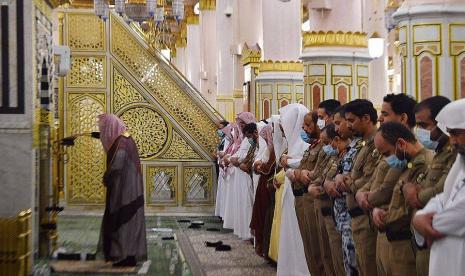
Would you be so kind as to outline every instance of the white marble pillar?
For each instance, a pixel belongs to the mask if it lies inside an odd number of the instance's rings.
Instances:
[[[301,58],[304,62],[305,103],[312,109],[316,108],[321,101],[328,99],[336,99],[344,103],[357,98],[369,98],[369,69],[368,64],[371,59],[368,54],[367,43],[367,35],[362,32],[363,23],[362,16],[362,0],[347,1],[343,0],[332,0],[330,10],[321,10],[310,1],[309,5],[310,31],[303,34],[303,47]]]
[[[259,73],[256,79],[257,87],[255,97],[255,111],[257,116],[261,118],[269,117],[272,114],[278,114],[279,108],[288,104],[298,102],[303,103],[303,68],[301,64],[297,63],[300,53],[301,31],[301,0],[292,0],[288,2],[274,1],[262,1],[261,5],[263,18],[261,23],[263,40],[262,47],[262,61],[259,67]]]
[[[0,179],[1,184],[0,195],[0,217],[10,217],[17,216],[18,212],[35,207],[35,194],[36,174],[35,169],[36,157],[33,145],[34,115],[39,116],[34,111],[35,98],[37,94],[35,88],[36,71],[34,41],[35,43],[34,30],[35,11],[32,1],[23,1],[22,23],[23,31],[23,43],[22,48],[24,55],[20,54],[17,36],[17,2],[12,0],[8,6],[9,21],[9,83],[10,103],[8,107],[2,99],[1,105],[4,109],[0,115]],[[19,93],[24,94],[24,110],[17,110],[20,100]],[[18,85],[19,70],[23,70],[22,90]],[[23,64],[18,64],[18,55],[23,57]],[[7,80],[2,79],[2,83]]]
[[[176,47],[176,57],[173,58],[172,62],[180,72],[184,75],[186,75],[186,48],[185,46],[183,47]]]
[[[399,29],[399,50],[401,59],[402,81],[402,90],[414,97],[419,101],[435,95],[443,95],[453,100],[465,97],[465,3],[461,0],[406,0],[393,16]]]
[[[215,57],[217,60],[217,82],[216,109],[228,120],[233,121],[235,117],[236,111],[234,103],[233,70],[233,54],[230,46],[233,45],[233,19],[236,15],[232,8],[233,0],[217,0],[215,14],[216,12],[216,53]],[[227,11],[233,12],[228,16],[224,13]]]
[[[388,77],[387,73],[388,65],[388,49],[386,41],[388,41],[388,33],[385,24],[385,15],[384,11],[385,7],[385,0],[364,0],[363,11],[363,23],[362,30],[367,33],[368,38],[369,37],[376,32],[379,36],[385,40],[385,47],[383,56],[373,60],[369,64],[368,99],[372,101],[375,106],[380,108],[384,97],[388,92]]]
[[[186,61],[186,76],[190,82],[194,85],[194,87],[200,91],[200,82],[201,60],[201,56],[200,33],[200,27],[197,14],[190,17],[192,18],[190,22],[188,17],[187,26],[187,32]]]
[[[216,98],[216,93],[217,89],[216,84],[217,63],[216,52],[216,46],[217,42],[216,35],[216,19],[215,6],[213,6],[212,2],[209,2],[210,5],[201,5],[200,18],[200,26],[201,60],[200,83],[200,90],[203,95],[211,105],[214,105]]]

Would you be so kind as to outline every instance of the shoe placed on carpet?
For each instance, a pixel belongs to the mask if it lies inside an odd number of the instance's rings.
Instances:
[[[213,228],[207,228],[206,231],[217,232],[221,231],[220,230],[220,229],[212,227]]]
[[[166,237],[162,237],[162,240],[174,240],[174,236],[168,236]]]
[[[178,220],[177,221],[177,222],[182,223],[190,223],[191,221],[187,219],[180,219]]]
[[[115,263],[113,263],[113,267],[133,267],[137,265],[137,262],[134,256],[128,256],[126,258]]]
[[[193,229],[197,229],[201,228],[201,226],[197,224],[191,223],[188,227],[188,228]]]
[[[219,245],[214,249],[217,251],[231,251],[231,246],[224,244],[220,245]]]
[[[216,247],[222,245],[223,243],[222,241],[212,242],[210,242],[206,241],[205,244],[207,247]]]
[[[193,222],[190,224],[200,225],[198,226],[203,225],[204,225],[204,222],[199,220],[195,221],[191,221]]]
[[[58,253],[57,256],[57,260],[81,260],[81,254],[79,253]]]

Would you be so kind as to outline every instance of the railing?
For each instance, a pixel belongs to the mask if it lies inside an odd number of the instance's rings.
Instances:
[[[210,114],[214,120],[224,120],[224,117],[214,108],[211,105],[203,96],[183,74],[177,69],[175,65],[170,62],[166,57],[162,55],[160,51],[150,46],[147,40],[147,36],[140,28],[137,24],[131,23],[130,26],[134,33],[138,35],[138,36],[157,60],[161,61],[160,64],[163,68],[178,84],[182,89],[186,92],[195,100],[199,103],[207,108]],[[118,16],[115,12],[114,16]]]
[[[22,275],[31,275],[31,254],[32,250],[31,241],[31,209],[20,212],[18,216],[14,218],[4,218],[0,219],[0,274],[5,276]]]

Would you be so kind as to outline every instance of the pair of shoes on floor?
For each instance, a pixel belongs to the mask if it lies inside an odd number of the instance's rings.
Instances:
[[[231,251],[231,246],[229,245],[223,244],[223,242],[221,241],[214,242],[210,242],[206,241],[205,244],[208,247],[215,247],[215,250],[218,251]]]
[[[203,221],[192,221],[189,227],[187,228],[193,229],[197,229],[202,228],[200,227],[205,224],[204,223]]]
[[[206,231],[215,232],[219,232],[220,230],[220,229],[212,227],[211,228],[207,228]]]
[[[113,267],[135,267],[137,264],[137,260],[136,262],[135,256],[127,256],[126,258],[117,262],[113,263]]]

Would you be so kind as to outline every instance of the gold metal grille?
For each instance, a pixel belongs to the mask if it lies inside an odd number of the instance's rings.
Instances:
[[[32,246],[31,243],[31,209],[20,212],[16,218],[0,218],[0,269],[1,275],[7,276],[26,275],[30,275]]]
[[[100,141],[89,137],[84,136],[75,140],[75,145],[69,149],[67,169],[68,201],[75,204],[104,203],[104,187],[102,183],[102,179],[105,168],[105,155]],[[68,108],[67,117],[68,135],[94,131],[98,131],[97,116],[105,112],[105,94],[101,93],[70,93],[68,96]]]
[[[101,51],[105,50],[105,35],[104,22],[97,17],[93,14],[84,14],[80,13],[78,14],[69,14],[67,20],[68,45],[72,50],[89,51]]]
[[[137,145],[139,152],[140,158],[150,158],[155,156],[162,152],[162,151],[167,145],[170,129],[170,128],[161,115],[151,107],[141,107],[132,107],[123,112],[120,117],[126,124],[134,139]]]

